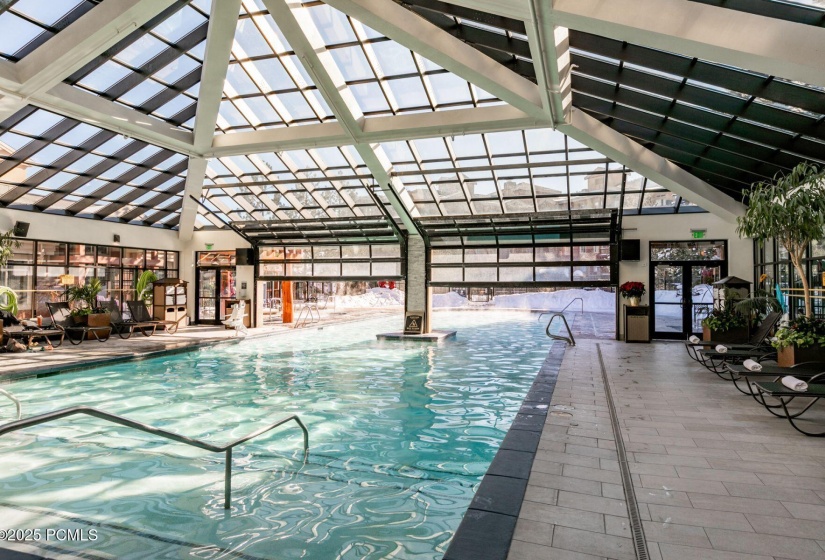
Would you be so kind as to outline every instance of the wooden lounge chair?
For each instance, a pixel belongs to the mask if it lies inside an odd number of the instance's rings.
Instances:
[[[139,330],[144,336],[148,337],[154,335],[158,325],[153,322],[139,322],[132,320],[124,320],[119,305],[113,300],[106,302],[106,308],[109,312],[111,317],[110,321],[113,329],[121,339],[129,339],[135,330]]]
[[[75,325],[71,316],[71,311],[68,302],[48,302],[47,305],[55,329],[62,331],[73,345],[80,345],[89,333],[100,342],[104,342],[109,339],[112,329],[110,326],[92,327],[85,325]]]
[[[754,331],[747,343],[739,344],[735,344],[719,341],[701,341],[697,343],[690,342],[689,340],[685,341],[685,346],[689,356],[696,361],[702,363],[702,359],[698,352],[702,350],[713,351],[717,345],[723,345],[733,350],[749,350],[768,346],[767,339],[773,329],[781,319],[782,313],[776,312],[772,312],[765,317]]]
[[[807,391],[793,391],[780,382],[759,382],[754,385],[756,389],[763,398],[766,396],[778,399],[784,416],[797,431],[806,435],[814,437],[825,437],[825,431],[819,432],[812,432],[802,429],[796,420],[822,398],[825,398],[825,373],[809,378]],[[801,410],[793,413],[789,410],[787,405],[796,398],[809,398],[813,400]]]
[[[174,321],[155,320],[151,316],[146,305],[143,301],[126,301],[133,321],[140,323],[148,323],[153,324],[157,327],[163,326],[168,334],[174,334],[178,328],[178,322]]]

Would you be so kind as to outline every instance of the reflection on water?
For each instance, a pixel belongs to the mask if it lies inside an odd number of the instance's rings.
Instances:
[[[364,322],[249,341],[242,344],[16,383],[8,388],[22,399],[25,416],[72,405],[87,404],[192,437],[223,443],[253,431],[269,419],[297,412],[310,429],[310,455],[304,463],[300,431],[289,425],[234,450],[232,511],[223,511],[223,455],[204,452],[91,418],[77,417],[0,437],[2,514],[6,527],[97,527],[98,540],[56,543],[61,549],[104,553],[120,559],[167,558],[375,559],[382,558],[440,558],[542,362],[549,343],[534,315],[495,313],[437,313],[437,328],[457,328],[459,337],[442,345],[375,341],[374,333],[396,328],[398,319]],[[0,409],[0,422],[10,421],[13,410]]]

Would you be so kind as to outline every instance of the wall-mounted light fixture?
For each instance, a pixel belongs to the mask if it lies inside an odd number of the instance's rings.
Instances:
[[[114,234],[113,237],[113,241],[115,244],[119,244],[121,240],[121,239],[120,235],[116,234]]]

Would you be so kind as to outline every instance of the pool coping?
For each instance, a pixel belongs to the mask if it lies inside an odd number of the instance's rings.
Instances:
[[[525,495],[528,481],[566,348],[566,344],[556,340],[552,346],[500,447],[489,467],[442,560],[506,560],[514,536],[516,524]]]

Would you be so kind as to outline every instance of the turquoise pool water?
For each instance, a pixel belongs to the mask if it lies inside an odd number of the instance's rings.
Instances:
[[[269,419],[297,412],[310,429],[310,454],[304,463],[300,431],[293,423],[234,449],[232,510],[223,510],[223,457],[87,417],[73,417],[0,437],[0,528],[83,529],[82,540],[39,542],[50,551],[77,551],[124,560],[154,558],[347,559],[440,559],[548,351],[549,342],[534,315],[496,312],[436,314],[436,327],[458,329],[458,337],[441,345],[375,341],[375,333],[397,328],[400,318],[367,321],[246,341],[239,344],[19,382],[4,386],[22,400],[24,417],[72,405],[88,405],[219,445],[254,431]],[[13,407],[0,404],[0,424],[12,420]]]

